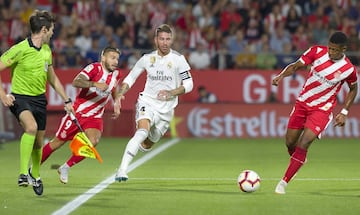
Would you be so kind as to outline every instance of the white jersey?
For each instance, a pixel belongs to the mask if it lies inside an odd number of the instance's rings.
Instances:
[[[147,74],[145,86],[143,91],[138,98],[152,106],[161,113],[165,113],[171,111],[177,106],[178,102],[178,96],[174,97],[171,101],[161,101],[157,99],[157,95],[160,90],[172,90],[181,86],[182,81],[189,79],[192,81],[192,79],[190,71],[190,67],[184,56],[173,50],[170,50],[170,53],[163,57],[157,54],[157,51],[154,51],[141,57],[127,76],[123,82],[127,83],[131,87],[135,82],[138,77],[139,77],[145,70]]]

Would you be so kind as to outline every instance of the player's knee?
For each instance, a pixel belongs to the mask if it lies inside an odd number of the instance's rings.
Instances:
[[[60,140],[56,138],[55,138],[49,142],[50,146],[50,147],[52,150],[56,150],[61,147],[61,146],[65,144],[65,141]]]
[[[295,147],[296,143],[297,145],[298,140],[290,137],[286,137],[286,144],[288,148],[291,147]]]
[[[38,127],[36,123],[32,123],[28,125],[26,125],[24,129],[25,133],[33,135],[36,135],[37,133]]]

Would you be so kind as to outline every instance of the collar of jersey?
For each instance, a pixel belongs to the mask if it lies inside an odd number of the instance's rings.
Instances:
[[[27,39],[30,47],[32,47],[39,51],[41,50],[41,47],[39,48],[35,46],[34,45],[31,39],[31,37],[28,37]]]

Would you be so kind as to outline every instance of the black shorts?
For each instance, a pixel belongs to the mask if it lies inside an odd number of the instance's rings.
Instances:
[[[13,94],[15,98],[14,105],[10,107],[11,112],[12,112],[19,122],[19,116],[23,111],[28,110],[32,113],[36,121],[38,128],[38,130],[45,130],[46,124],[46,120],[47,116],[46,114],[47,100],[45,94],[44,94],[37,96],[32,96],[22,95],[11,93]]]

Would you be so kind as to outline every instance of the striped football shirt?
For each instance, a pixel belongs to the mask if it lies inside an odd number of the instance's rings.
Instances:
[[[301,62],[306,65],[312,65],[306,81],[297,100],[305,103],[310,107],[315,107],[326,111],[330,111],[336,106],[336,96],[345,81],[349,86],[353,84],[357,83],[357,72],[355,67],[345,55],[339,60],[333,61],[329,58],[327,46],[311,46],[300,58]]]
[[[96,82],[105,83],[110,87],[105,91],[100,90],[95,87],[87,88],[82,88],[76,98],[74,104],[74,108],[76,112],[81,114],[84,117],[88,117],[101,118],[104,112],[105,106],[109,100],[113,91],[114,91],[122,75],[119,70],[115,70],[112,72],[107,71],[101,64],[100,62],[90,64],[83,69],[80,73],[87,77],[89,81]]]

